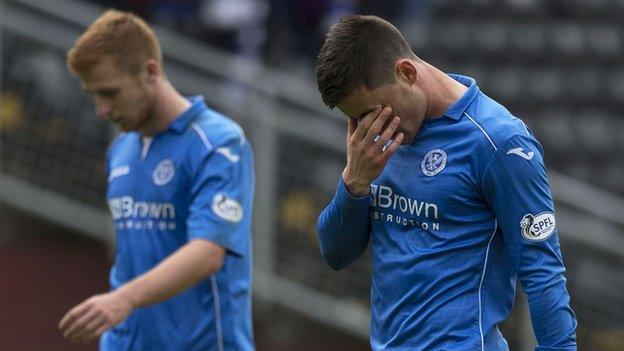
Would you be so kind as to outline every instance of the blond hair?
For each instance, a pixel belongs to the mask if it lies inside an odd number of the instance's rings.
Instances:
[[[69,69],[73,74],[80,75],[87,73],[104,57],[112,57],[118,65],[131,74],[137,74],[145,61],[149,59],[156,59],[162,67],[162,52],[157,38],[150,26],[141,18],[131,13],[114,10],[108,10],[93,22],[89,28],[76,40],[74,47],[70,49],[67,55],[67,64]]]

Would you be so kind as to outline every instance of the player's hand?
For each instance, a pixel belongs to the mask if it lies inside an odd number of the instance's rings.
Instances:
[[[68,311],[58,324],[59,329],[63,332],[63,337],[74,342],[85,342],[100,336],[103,332],[116,325],[126,319],[131,312],[133,308],[129,301],[122,295],[114,291],[107,293],[93,296]]]
[[[360,197],[367,195],[370,191],[370,184],[380,175],[388,160],[396,151],[403,140],[404,134],[400,132],[394,138],[389,146],[385,147],[395,133],[400,123],[400,118],[393,115],[391,107],[378,107],[359,121],[353,118],[349,118],[347,137],[347,164],[342,175],[347,189],[353,196]]]

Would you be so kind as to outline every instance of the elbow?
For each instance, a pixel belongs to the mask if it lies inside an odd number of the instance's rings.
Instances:
[[[333,270],[338,271],[350,266],[363,252],[366,248],[368,244],[368,237],[364,236],[352,231],[344,231],[344,228],[338,227],[333,227],[329,228],[323,224],[327,222],[323,222],[319,217],[317,224],[317,234],[319,241],[320,249],[322,257]]]
[[[349,266],[349,264],[339,263],[328,263],[328,264],[332,270],[337,271],[339,271]]]
[[[363,251],[358,248],[341,245],[336,242],[326,242],[321,239],[320,246],[321,255],[325,261],[333,270],[338,271],[348,267],[360,256]]]
[[[210,276],[215,274],[221,270],[223,265],[223,259],[211,258],[203,262],[203,264],[197,266],[197,273],[200,279],[204,279]]]
[[[326,263],[335,271],[339,271],[349,266],[351,261],[347,260],[339,255],[335,252],[330,251],[321,249],[321,254]]]
[[[226,253],[225,249],[221,249],[205,254],[203,257],[196,265],[197,269],[197,273],[199,277],[203,279],[209,276],[217,273],[221,270],[223,266]]]
[[[207,274],[209,275],[214,274],[218,272],[222,269],[223,265],[223,257],[219,257],[221,258],[216,258],[209,263],[206,268],[207,268]]]
[[[323,259],[333,270],[338,271],[348,266],[348,262],[345,262],[344,255],[340,253],[342,252],[336,247],[336,243],[330,240],[331,236],[326,235],[321,226],[317,222],[317,236],[319,240],[320,252]]]

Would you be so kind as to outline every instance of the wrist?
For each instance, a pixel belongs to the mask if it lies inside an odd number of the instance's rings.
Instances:
[[[367,196],[370,192],[370,183],[359,180],[349,176],[348,171],[345,169],[342,176],[345,186],[350,195],[354,197],[359,198]]]
[[[139,303],[137,299],[130,286],[126,285],[124,285],[114,291],[114,294],[121,300],[126,304],[130,306],[133,309],[139,307]]]

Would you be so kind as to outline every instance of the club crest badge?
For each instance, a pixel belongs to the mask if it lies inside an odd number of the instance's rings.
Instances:
[[[166,159],[159,162],[155,168],[153,172],[153,180],[154,184],[158,186],[162,186],[168,184],[174,176],[175,172],[174,162],[170,159]]]
[[[223,219],[231,222],[236,223],[241,221],[243,217],[243,209],[241,205],[235,200],[229,197],[226,193],[221,192],[216,194],[213,198],[212,205],[212,209],[215,214]]]
[[[523,237],[528,240],[533,241],[543,241],[550,237],[555,228],[555,218],[553,213],[549,212],[543,212],[537,215],[527,214],[522,218],[520,224]]]
[[[424,175],[431,177],[436,175],[442,171],[446,167],[447,159],[447,155],[445,151],[441,149],[433,149],[426,153],[421,163],[421,169]]]

